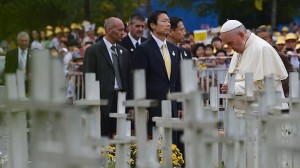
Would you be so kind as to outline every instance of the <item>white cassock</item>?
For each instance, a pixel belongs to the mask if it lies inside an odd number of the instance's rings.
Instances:
[[[229,68],[228,73],[233,73],[236,75],[235,92],[236,95],[245,95],[245,73],[253,73],[254,91],[262,91],[264,87],[264,77],[273,76],[274,80],[275,89],[282,92],[282,97],[284,97],[281,80],[288,78],[288,74],[280,57],[271,45],[262,39],[255,35],[252,32],[249,38],[245,45],[245,50],[241,53],[235,53],[232,58]],[[234,104],[235,111],[238,118],[237,117],[239,127],[243,133],[243,128],[245,128],[248,136],[252,137],[256,137],[258,130],[258,124],[256,120],[246,119],[246,120],[242,117],[245,112],[245,104],[241,101]],[[246,143],[247,152],[246,155],[247,168],[256,168],[258,163],[257,156],[258,145],[256,140],[254,140]],[[228,77],[226,76],[224,83],[227,84],[228,82]],[[286,103],[283,107],[288,107]],[[226,128],[226,122],[225,124],[225,130]],[[226,155],[226,151],[224,154]]]
[[[268,43],[264,40],[255,35],[255,34],[251,33],[251,34],[245,45],[245,50],[241,53],[235,53],[232,58],[228,71],[228,74],[233,73],[236,75],[235,80],[236,80],[235,87],[235,95],[245,95],[245,73],[252,73],[253,75],[254,91],[262,91],[264,87],[264,77],[273,76],[275,82],[274,83],[276,91],[281,91],[284,98],[284,95],[282,86],[281,81],[287,78],[288,74],[280,57],[274,48]],[[244,109],[242,102],[241,104],[237,104],[236,108],[240,109]],[[227,75],[223,84],[227,84],[228,80]]]

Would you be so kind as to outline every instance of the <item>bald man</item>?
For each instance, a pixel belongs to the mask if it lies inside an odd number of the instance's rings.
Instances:
[[[120,18],[112,17],[105,20],[104,27],[106,32],[104,37],[98,42],[87,48],[84,58],[83,66],[84,68],[84,73],[91,73],[91,72],[96,74],[96,80],[100,82],[100,99],[108,99],[109,103],[105,106],[101,106],[101,135],[104,136],[112,137],[115,132],[116,134],[116,119],[110,118],[108,113],[115,113],[117,110],[117,96],[118,92],[122,91],[131,92],[128,85],[129,81],[129,66],[130,64],[128,51],[123,47],[117,44],[117,43],[121,41],[125,33],[124,30],[124,25]]]

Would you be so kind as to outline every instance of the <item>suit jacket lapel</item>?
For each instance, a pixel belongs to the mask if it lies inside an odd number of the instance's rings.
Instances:
[[[171,62],[171,71],[170,80],[172,79],[174,75],[173,76],[174,72],[178,69],[177,62],[178,64],[177,60],[178,62],[178,57],[180,57],[178,50],[178,49],[175,45],[175,48],[171,43],[167,42],[168,48],[170,54]]]
[[[154,51],[153,55],[158,57],[155,59],[157,59],[161,66],[160,66],[163,70],[166,78],[168,79],[168,77],[164,61],[163,56],[159,47],[156,42],[153,38],[149,39],[151,40],[152,45],[154,48],[153,53]]]
[[[121,69],[122,69],[122,68],[124,61],[125,61],[123,56],[121,55],[125,52],[117,45],[116,44],[116,49],[117,51],[119,64]]]
[[[141,38],[141,43],[142,43],[147,40],[146,38],[142,37]]]
[[[14,63],[14,67],[16,67],[13,69],[17,70],[19,66],[19,52],[18,47],[13,54],[12,56],[13,60],[12,63]]]
[[[171,77],[174,76],[172,74],[174,73],[175,63],[176,65],[175,60],[176,54],[175,49],[171,44],[167,42],[168,50],[170,55],[171,63],[171,71],[170,79],[171,81]]]
[[[124,53],[125,51],[118,46],[118,45],[117,43],[116,48],[118,56],[119,68],[121,76],[121,80],[123,85],[123,89],[125,86],[125,89],[127,84],[123,82],[126,81],[127,81],[126,76],[126,67],[127,69],[126,64],[127,66],[126,62],[126,58],[129,58],[125,56],[127,55],[123,55],[126,53]]]
[[[135,51],[135,47],[132,42],[129,36],[126,37],[127,43],[129,46],[128,47],[130,48],[130,52],[134,52]]]
[[[28,47],[27,55],[26,66],[26,72],[29,73],[30,72],[30,68],[31,56],[31,51]]]
[[[103,40],[101,40],[99,44],[100,46],[100,51],[102,55],[103,53],[104,58],[105,58],[109,65],[111,65],[112,69],[113,67],[112,61],[109,54],[109,51],[108,51],[106,46]]]

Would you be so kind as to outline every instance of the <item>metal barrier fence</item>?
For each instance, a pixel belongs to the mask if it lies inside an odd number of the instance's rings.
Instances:
[[[203,92],[208,93],[209,93],[209,88],[212,86],[217,86],[219,89],[222,83],[223,85],[228,69],[226,68],[209,68],[207,69],[198,69],[199,85],[200,88]]]
[[[209,92],[211,86],[217,86],[219,91],[222,83],[223,84],[225,78],[228,70],[227,68],[215,68],[201,69],[197,68],[198,74],[199,83],[199,88],[205,93],[209,94],[210,90]],[[68,98],[72,97],[74,101],[75,100],[84,99],[85,95],[84,90],[85,90],[83,74],[82,71],[77,71],[79,70],[75,68],[82,65],[82,63],[73,63],[69,66],[71,66],[69,70],[69,77],[68,85],[67,98]]]
[[[83,73],[81,68],[83,64],[81,62],[79,63],[71,63],[69,68],[68,81],[67,95],[67,99],[77,100],[84,99],[85,95],[84,91],[85,89]]]

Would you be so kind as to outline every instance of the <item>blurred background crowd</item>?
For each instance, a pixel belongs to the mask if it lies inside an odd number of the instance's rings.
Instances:
[[[6,54],[11,50],[17,48],[18,44],[17,36],[19,32],[24,31],[28,33],[30,37],[28,48],[37,50],[42,49],[48,49],[53,57],[62,57],[65,65],[65,75],[76,72],[82,72],[81,67],[86,48],[100,40],[105,34],[104,25],[104,19],[115,16],[123,20],[125,28],[125,33],[124,37],[126,37],[128,32],[128,19],[131,14],[136,13],[140,13],[147,19],[148,14],[155,10],[163,9],[168,11],[169,16],[177,16],[182,18],[185,28],[184,39],[177,45],[189,50],[195,62],[195,66],[200,69],[221,68],[227,68],[234,52],[231,48],[223,44],[219,36],[220,26],[227,19],[237,19],[244,23],[246,27],[274,46],[280,54],[286,57],[294,70],[298,70],[300,62],[300,28],[299,30],[300,1],[296,0],[291,0],[288,2],[281,0],[264,0],[246,1],[234,0],[227,2],[220,0],[182,1],[172,0],[163,1],[157,0],[127,0],[123,1],[105,0],[100,1],[94,0],[76,0],[72,1],[48,0],[27,0],[19,1],[13,0],[11,1],[0,1],[0,18],[1,22],[0,27],[0,54],[3,60]],[[143,37],[149,38],[149,31],[146,25],[143,29]],[[0,74],[3,74],[3,66],[0,65]],[[199,37],[198,30],[202,31],[201,39]],[[199,77],[203,77],[206,75],[199,73]]]

